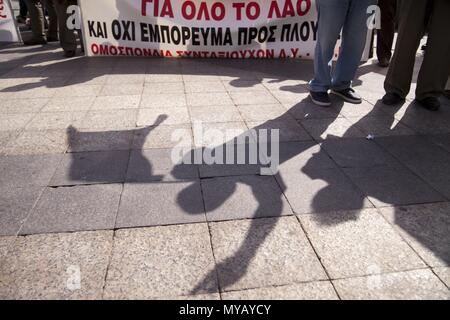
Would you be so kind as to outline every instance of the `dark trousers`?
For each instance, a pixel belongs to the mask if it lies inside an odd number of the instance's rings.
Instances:
[[[380,8],[381,12],[381,29],[377,31],[377,56],[379,61],[386,60],[384,59],[390,60],[392,56],[392,49],[395,31],[395,26],[397,6],[397,0],[379,0],[378,4]]]
[[[416,98],[421,99],[429,97],[437,97],[443,93],[450,71],[450,38],[447,31],[450,30],[450,0],[419,0],[409,1],[402,0],[400,7],[400,12],[399,31],[394,54],[384,85],[386,92],[391,93],[395,93],[404,98],[409,93],[417,51],[421,40],[426,30],[428,30],[428,41],[422,65],[418,76],[416,94]]]
[[[20,16],[22,17],[26,17],[28,13],[28,10],[25,0],[20,0],[19,2],[20,12]]]

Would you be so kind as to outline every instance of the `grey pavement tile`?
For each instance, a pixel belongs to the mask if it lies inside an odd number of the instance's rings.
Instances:
[[[43,112],[39,113],[30,121],[26,127],[27,130],[50,130],[65,129],[71,126],[79,126],[82,122],[82,120],[86,114],[86,111],[76,111],[72,112]]]
[[[75,111],[86,111],[90,109],[94,101],[95,97],[72,97],[68,98],[67,97],[63,98],[53,98],[49,100],[49,101],[42,110],[44,112],[53,112],[62,111],[66,112]]]
[[[185,83],[189,82],[206,83],[211,82],[220,81],[220,77],[219,76],[213,68],[203,67],[203,66],[198,69],[195,70],[196,75],[195,73],[190,71],[192,71],[193,70],[189,70],[188,71],[189,67],[185,68],[182,63],[183,82],[184,81]]]
[[[113,229],[118,208],[120,196],[122,191],[122,186],[118,184],[114,185],[103,185],[48,188],[44,191],[30,217],[26,220],[20,233],[23,235],[41,233],[49,233]]]
[[[384,216],[394,227],[409,244],[421,257],[427,264],[433,267],[446,266],[450,264],[450,235],[448,231],[450,228],[450,203],[447,202],[443,203],[436,203],[430,204],[399,207],[381,208],[380,211]]]
[[[210,123],[217,122],[238,122],[243,120],[238,110],[235,106],[205,106],[203,107],[189,107],[189,112],[192,122],[206,122]]]
[[[337,168],[328,168],[321,165],[315,156],[302,167],[300,167],[296,170],[291,165],[284,167],[280,167],[280,171],[276,178],[291,206],[295,214],[316,213],[326,216],[326,212],[344,210],[354,210],[373,206],[367,199],[362,192],[358,190],[348,178]]]
[[[143,74],[116,74],[113,72],[107,76],[106,83],[108,85],[112,85],[133,84],[139,84],[139,85],[143,84],[145,79],[145,75]]]
[[[226,92],[226,89],[223,83],[219,80],[214,80],[216,81],[194,82],[190,81],[186,81],[184,82],[184,86],[186,93],[198,93],[219,92]]]
[[[7,299],[101,299],[107,267],[112,245],[112,231],[100,231],[96,232],[83,232],[59,234],[36,235],[17,238],[12,249],[3,262],[0,273],[0,298]],[[0,242],[5,240],[1,237]]]
[[[154,73],[150,70],[146,70],[151,72],[149,73],[151,74],[146,74],[145,81],[147,83],[157,83],[174,82],[178,82],[182,83],[183,79],[181,74],[173,73],[175,74],[160,74]],[[176,71],[181,72],[181,69]]]
[[[36,98],[34,99],[19,99],[2,101],[2,105],[0,108],[0,114],[29,114],[38,112],[46,105],[49,100],[48,98]]]
[[[353,118],[348,118],[350,122],[351,122],[363,132],[367,135],[373,135],[378,137],[398,135],[413,135],[416,133],[402,123],[391,117],[387,116],[385,117],[365,117],[361,119]]]
[[[187,104],[190,106],[211,106],[224,105],[228,106],[234,104],[227,92],[207,92],[205,93],[190,93],[186,94]]]
[[[66,134],[64,130],[36,130],[31,131],[24,131],[13,141],[12,141],[4,147],[3,152],[8,155],[45,154],[53,154],[64,153],[67,149],[68,146]]]
[[[131,152],[129,164],[126,178],[127,182],[137,182],[142,183],[152,181],[158,181],[187,180],[198,179],[199,175],[197,165],[193,164],[191,153],[181,154],[179,159],[173,155],[173,149],[149,149],[145,150],[134,150]],[[188,162],[184,161],[192,160]]]
[[[429,269],[418,270],[398,273],[375,275],[367,277],[345,279],[333,281],[335,287],[342,299],[349,300],[446,300],[450,299],[450,292]]]
[[[130,128],[135,128],[138,115],[138,109],[128,109],[130,110],[96,111],[92,110],[87,112],[81,121],[79,127],[87,129],[99,129],[120,130]]]
[[[243,92],[230,92],[230,95],[236,105],[245,105],[266,104],[279,104],[278,100],[268,91],[245,91]]]
[[[303,141],[301,142],[281,142],[279,145],[279,171],[283,175],[291,173],[299,172],[307,165],[311,168],[317,169],[321,168],[326,169],[337,168],[337,165],[331,159],[327,153],[323,152],[319,144],[313,141]]]
[[[9,131],[0,131],[0,148],[15,140],[20,133],[22,131],[16,130],[11,130]]]
[[[0,91],[0,97],[2,97],[2,101],[4,99],[19,99],[50,98],[57,94],[61,88],[49,88],[41,86],[33,87],[21,89],[18,89],[14,91],[6,91],[4,90]]]
[[[414,101],[411,104],[407,106],[400,112],[396,113],[396,118],[408,126],[408,127],[421,134],[435,134],[450,133],[450,127],[449,123],[450,117],[450,108],[444,106],[435,112],[431,115],[427,110],[419,106]]]
[[[139,107],[141,96],[139,95],[128,95],[126,96],[108,96],[96,97],[92,105],[91,110],[105,110],[126,109],[135,109]]]
[[[186,97],[184,93],[154,93],[150,94],[143,95],[140,104],[140,108],[171,108],[184,107],[188,104],[186,102]]]
[[[127,150],[131,149],[131,145],[135,134],[137,130],[129,130],[103,131],[100,129],[95,129],[91,131],[79,130],[73,127],[67,130],[68,152],[98,151],[119,150]]]
[[[183,82],[163,82],[159,83],[157,82],[154,82],[150,83],[145,83],[143,93],[143,95],[165,94],[184,94],[185,90],[185,86]]]
[[[450,289],[450,267],[437,267],[439,268],[434,268],[433,270],[440,279],[444,282],[446,286]]]
[[[271,104],[273,105],[265,104],[256,104],[254,105],[238,105],[237,107],[242,115],[245,121],[252,122],[265,121],[270,120],[284,116],[286,118],[288,117],[286,109],[282,105],[278,104]]]
[[[321,140],[344,137],[366,137],[365,133],[355,126],[348,120],[344,118],[331,118],[327,119],[310,119],[299,121],[305,128],[312,137],[317,140]]]
[[[341,167],[369,167],[385,165],[395,165],[399,163],[392,156],[377,145],[374,141],[363,138],[344,138],[340,139],[329,139],[322,142],[321,146],[330,157]]]
[[[364,118],[374,118],[381,117],[385,118],[389,116],[389,110],[385,110],[388,108],[382,104],[378,104],[374,105],[368,102],[363,100],[361,104],[355,105],[356,104],[346,103],[342,104],[339,108],[339,113],[350,120],[354,120],[356,122]]]
[[[101,89],[97,94],[99,96],[116,96],[137,95],[141,95],[143,91],[143,85],[142,83],[140,84],[116,84],[104,85]]]
[[[383,166],[363,168],[343,168],[345,174],[359,187],[375,206],[380,207],[394,205],[398,205],[417,204],[444,201],[443,197],[413,173],[403,166]]]
[[[429,139],[434,143],[445,149],[449,152],[450,152],[450,134],[443,134],[441,135],[436,135],[428,136]]]
[[[101,151],[99,152],[85,152],[66,154],[62,157],[62,160],[50,182],[50,186],[78,185],[83,184],[116,183],[124,182],[129,158],[129,151]]]
[[[220,286],[223,291],[250,289],[261,287],[286,285],[291,283],[328,279],[305,235],[298,221],[293,217],[280,218],[260,219],[222,222],[210,224],[211,238],[214,253],[217,263],[217,270]]]
[[[81,72],[77,73],[70,78],[66,84],[67,85],[73,85],[77,84],[88,85],[103,85],[106,83],[110,70],[102,70],[96,71],[93,69],[89,70],[84,70]]]
[[[17,156],[6,156],[0,157],[0,185],[3,187],[15,187],[38,186],[46,186],[49,182],[61,160],[62,155],[19,155]]]
[[[450,199],[450,185],[448,182],[450,179],[450,153],[421,136],[408,136],[404,137],[391,137],[381,138],[376,140],[380,145],[395,156],[405,165],[448,199]]]
[[[16,235],[33,207],[38,199],[43,189],[42,187],[13,188],[1,187],[0,190],[0,236],[9,236]]]
[[[221,122],[195,123],[194,121],[192,128],[195,147],[205,146],[209,148],[213,148],[228,143],[236,143],[240,144],[249,143],[249,141],[254,141],[252,133],[243,121],[238,122]]]
[[[192,132],[190,124],[180,124],[178,125],[170,125],[150,126],[136,131],[133,141],[132,148],[135,149],[166,148],[181,147],[189,147],[193,144]]]
[[[273,96],[274,96],[276,100],[284,104],[288,104],[292,105],[296,104],[305,100],[308,96],[307,90],[300,87],[300,92],[286,91],[280,91],[282,90],[274,91],[270,91]]]
[[[238,176],[234,177],[226,177],[207,179],[201,181],[206,212],[208,221],[216,221],[249,218],[270,217],[275,217],[292,214],[290,207],[274,178],[270,176]],[[186,197],[182,194],[184,200],[187,201]]]
[[[245,143],[235,143],[235,141],[231,141],[213,148],[198,148],[191,151],[188,155],[192,161],[199,164],[200,175],[202,178],[209,177],[251,175],[267,174],[263,171],[269,170],[272,164],[275,166],[278,162],[276,159],[276,155],[269,152],[264,152],[261,147],[252,141]]]
[[[308,133],[297,121],[288,115],[272,120],[253,122],[246,122],[247,126],[251,129],[255,130],[254,135],[255,133],[259,136],[261,130],[267,130],[267,134],[272,137],[276,136],[276,132],[278,132],[278,140],[282,142],[295,141],[305,141],[312,140],[311,136]]]
[[[374,208],[355,211],[331,212],[324,215],[304,215],[298,216],[315,250],[332,279],[360,276],[407,270],[426,266],[417,255],[383,217]]]
[[[103,93],[102,85],[81,85],[77,84],[75,85],[65,86],[60,88],[54,89],[54,97],[94,97],[98,95],[102,91]]]
[[[225,300],[337,300],[338,298],[331,283],[328,281],[315,281],[317,282],[312,282],[293,284],[273,287],[269,287],[236,291],[226,292],[222,293],[222,298]]]
[[[33,113],[28,113],[26,114],[2,114],[0,117],[0,131],[7,131],[22,130],[30,121],[36,115]]]
[[[215,265],[210,243],[208,228],[206,224],[190,224],[184,225],[120,230],[115,232],[114,248],[105,286],[104,299],[151,299],[161,297],[165,298],[192,295],[196,295],[219,292],[214,269]],[[214,272],[214,276],[208,275]],[[207,281],[203,280],[207,277]]]
[[[172,108],[156,107],[154,108],[144,109],[140,109],[137,116],[137,126],[141,126],[152,125],[157,122],[159,117],[163,116],[165,118],[163,122],[164,125],[190,124],[190,119],[187,107]]]
[[[135,184],[125,184],[116,224],[116,228],[131,227],[150,226],[176,224],[202,222],[206,221],[199,180],[188,182],[179,181],[167,182],[151,182]]]
[[[253,91],[251,92],[259,91],[263,91],[263,92],[268,90],[262,83],[258,83],[253,80],[233,80],[231,81],[223,81],[223,83],[225,87],[228,92],[238,92]]]

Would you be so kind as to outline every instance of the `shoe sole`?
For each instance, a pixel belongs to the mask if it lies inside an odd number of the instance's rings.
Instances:
[[[327,103],[326,102],[322,102],[315,100],[311,94],[310,93],[310,97],[313,103],[319,106],[323,107],[327,107],[331,106],[331,102]]]
[[[358,100],[351,99],[343,95],[338,92],[334,91],[331,91],[331,93],[339,97],[345,101],[353,104],[360,104],[362,103],[362,99],[358,99]]]

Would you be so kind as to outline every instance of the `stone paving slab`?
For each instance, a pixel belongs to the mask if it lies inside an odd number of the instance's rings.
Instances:
[[[339,299],[330,282],[326,281],[319,281],[317,282],[312,282],[270,287],[227,292],[221,294],[224,300],[335,300]]]
[[[429,266],[436,267],[443,267],[450,264],[450,235],[448,231],[450,230],[450,202],[439,203],[387,208],[381,208],[380,211],[383,215],[394,227],[397,231],[405,240],[421,257]]]
[[[130,151],[110,151],[88,152],[72,153],[63,155],[62,160],[51,180],[50,185],[53,186],[88,184],[113,183],[124,182],[129,158]]]
[[[375,206],[380,207],[392,205],[398,205],[417,204],[443,201],[446,199],[413,173],[402,166],[378,166],[380,167],[360,168],[343,168],[345,174],[359,187]]]
[[[9,236],[16,235],[44,189],[40,187],[16,188],[0,187],[0,236]]]
[[[201,180],[203,195],[205,204],[206,214],[208,221],[216,221],[249,218],[275,217],[292,214],[290,207],[274,178],[270,176],[266,177],[260,176],[240,176],[238,177],[227,177],[207,179]]]
[[[106,279],[104,298],[111,299],[147,299],[161,297],[173,297],[218,292],[218,287],[216,277],[209,277],[209,273],[214,272],[214,260],[209,239],[208,228],[206,224],[191,224],[184,225],[148,228],[119,230],[115,232],[114,247],[111,262]],[[205,277],[209,278],[207,282],[203,282]]]
[[[344,118],[337,118],[335,119],[310,119],[299,121],[303,126],[314,139],[319,141],[327,139],[333,139],[345,137],[351,137],[355,138],[360,137],[366,137],[365,133],[355,126],[348,120]]]
[[[444,283],[449,289],[450,291],[450,267],[437,267],[439,268],[434,268],[433,271],[440,279],[440,280],[444,282]]]
[[[0,185],[3,187],[14,187],[37,186],[47,186],[61,160],[61,155],[20,155],[18,156],[8,156],[0,157]]]
[[[122,192],[122,185],[103,185],[83,186],[56,188],[47,188],[43,193],[28,219],[25,222],[20,234],[52,233],[65,232],[113,229],[118,209],[120,196]]]
[[[128,150],[130,149],[135,135],[135,130],[108,130],[106,131],[102,129],[80,129],[72,127],[65,131],[65,135],[67,135],[68,145],[67,152],[78,152],[101,151]]]
[[[34,130],[30,131],[26,130],[21,132],[17,138],[9,143],[3,148],[2,153],[10,155],[57,154],[62,154],[67,150],[68,146],[67,136],[65,130]]]
[[[338,169],[318,168],[308,163],[297,171],[281,168],[280,174],[276,176],[277,180],[290,204],[295,214],[318,213],[343,210],[352,210],[370,207],[373,207],[363,193],[355,187],[353,183]]]
[[[31,114],[36,113],[40,111],[48,104],[49,100],[48,98],[37,98],[33,99],[19,99],[2,101],[2,105],[0,109],[0,114]]]
[[[4,259],[0,269],[0,299],[101,299],[107,267],[112,245],[112,231],[97,231],[95,232],[84,232],[61,234],[36,235],[16,238],[13,248]],[[79,289],[75,280],[78,272],[81,278]],[[8,241],[9,237],[1,237],[0,242]]]
[[[194,182],[188,182],[174,181],[167,183],[125,184],[116,224],[116,228],[147,226],[165,225],[186,223],[205,222],[206,220],[199,180]]]
[[[294,217],[245,220],[214,223],[210,225],[214,255],[217,261],[217,269],[220,287],[224,291],[248,289],[261,287],[285,285],[297,282],[328,279],[306,237],[297,221]]]
[[[450,299],[450,291],[428,268],[420,270],[371,276],[367,277],[345,279],[332,281],[342,299],[349,300],[356,300],[360,299],[365,300],[423,300]]]
[[[384,219],[375,209],[364,209],[366,210],[329,213],[322,215],[302,215],[298,217],[304,228],[321,261],[332,279],[352,277],[398,271],[410,270],[416,268],[427,267],[420,258]]]

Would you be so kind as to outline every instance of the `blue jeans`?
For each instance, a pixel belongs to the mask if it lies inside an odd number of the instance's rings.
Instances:
[[[318,12],[318,37],[315,52],[314,66],[315,72],[314,78],[309,83],[310,90],[316,92],[325,92],[330,89],[341,90],[350,88],[363,53],[368,29],[367,22],[370,16],[367,12],[368,6],[376,4],[378,0],[316,0],[316,4]],[[342,41],[339,55],[334,72],[332,72],[332,60],[336,43],[339,36],[342,29]]]

